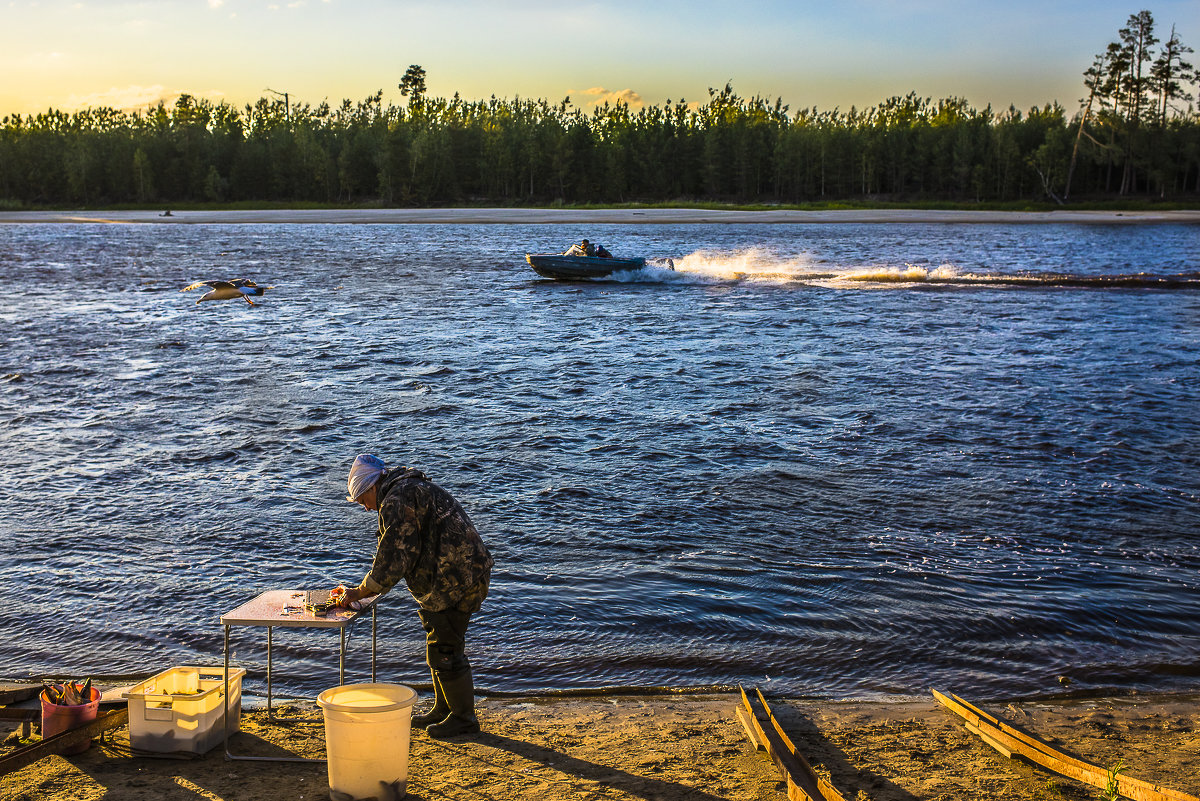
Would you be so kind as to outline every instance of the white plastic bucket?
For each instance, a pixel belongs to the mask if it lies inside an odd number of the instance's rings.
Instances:
[[[334,687],[319,694],[317,701],[323,710],[330,793],[346,794],[355,799],[391,797],[380,786],[389,784],[400,797],[406,792],[412,706],[417,699],[417,693],[407,686],[382,683],[365,683]]]

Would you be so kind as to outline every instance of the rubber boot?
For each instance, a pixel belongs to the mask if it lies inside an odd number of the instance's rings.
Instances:
[[[436,671],[431,670],[432,685],[435,693],[435,704],[427,713],[411,716],[411,727],[425,729],[431,724],[442,722],[450,713],[451,709],[446,699]]]
[[[432,738],[441,739],[479,733],[480,727],[474,709],[474,695],[472,675],[469,667],[453,678],[447,678],[444,674],[439,676],[441,687],[450,709],[450,714],[441,722],[428,725],[426,731]]]

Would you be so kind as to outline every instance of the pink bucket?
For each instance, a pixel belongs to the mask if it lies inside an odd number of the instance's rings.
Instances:
[[[42,739],[46,740],[55,735],[86,724],[96,719],[101,696],[100,691],[93,687],[90,691],[90,702],[71,706],[55,704],[49,701],[44,690],[40,696],[42,713],[41,724]],[[66,755],[82,753],[90,747],[90,739],[61,752]]]

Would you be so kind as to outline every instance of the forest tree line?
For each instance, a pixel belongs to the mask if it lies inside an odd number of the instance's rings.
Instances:
[[[382,91],[359,102],[308,104],[267,97],[240,108],[186,95],[141,113],[102,108],[6,117],[0,122],[0,203],[10,206],[262,201],[407,205],[670,202],[797,203],[845,200],[999,202],[1140,197],[1193,200],[1200,191],[1200,120],[1191,101],[1200,78],[1175,30],[1160,41],[1150,11],[1138,12],[1083,74],[1081,108],[1072,114],[1056,102],[1024,111],[973,108],[963,98],[892,97],[868,109],[792,111],[779,100],[740,97],[728,84],[697,105],[680,100],[633,110],[620,102],[584,110],[564,101],[492,98],[480,101],[427,96],[424,70],[413,64],[399,85],[407,105],[382,104]]]

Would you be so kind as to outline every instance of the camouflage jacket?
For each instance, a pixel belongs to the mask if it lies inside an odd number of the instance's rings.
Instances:
[[[417,469],[398,468],[387,471],[378,486],[378,544],[372,567],[360,586],[372,592],[385,593],[403,579],[422,609],[441,611],[453,608],[466,612],[477,612],[487,594],[493,559],[467,514],[453,497]]]

